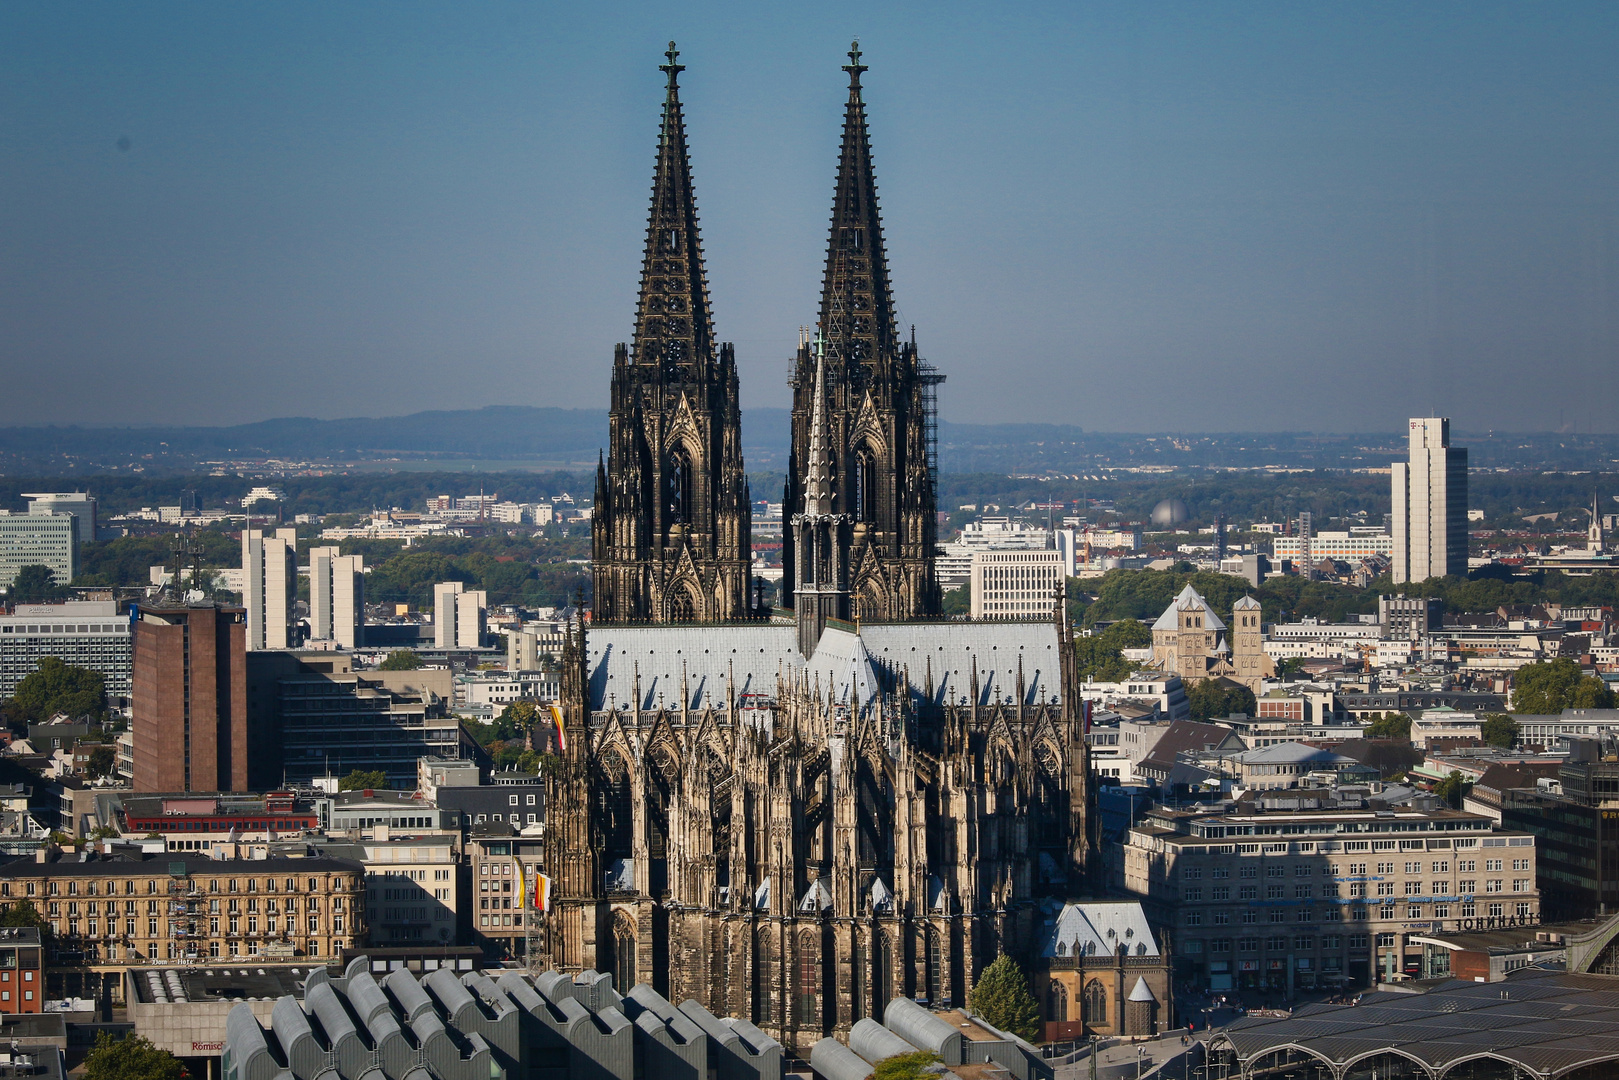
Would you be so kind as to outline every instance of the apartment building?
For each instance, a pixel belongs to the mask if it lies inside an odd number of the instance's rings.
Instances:
[[[1414,939],[1431,933],[1539,923],[1535,836],[1527,832],[1497,830],[1489,816],[1454,810],[1410,807],[1376,808],[1369,791],[1341,788],[1278,792],[1208,810],[1154,809],[1130,833],[1124,853],[1124,888],[1141,900],[1155,926],[1173,929],[1182,977],[1207,990],[1246,989],[1280,992],[1369,984],[1375,974],[1418,973],[1423,949]]]
[[[309,583],[310,634],[312,639],[334,642],[344,649],[353,650],[363,645],[365,600],[365,569],[363,555],[344,556],[337,546],[323,546],[310,549]]]
[[[84,858],[42,854],[48,861],[20,860],[0,866],[0,904],[27,900],[50,922],[57,949],[95,965],[123,965],[165,961],[259,957],[289,959],[295,956],[336,958],[343,948],[365,939],[362,868],[357,862],[326,858],[273,858],[253,860],[221,860],[169,852],[155,855],[124,854]]]
[[[526,941],[528,929],[524,919],[532,918],[533,892],[536,875],[543,870],[543,837],[517,837],[510,826],[490,823],[472,827],[467,846],[471,886],[467,900],[469,941],[484,947],[486,954],[497,957],[519,957],[527,955]]]
[[[244,529],[241,535],[243,566],[243,598],[247,613],[247,650],[285,649],[297,646],[298,630],[294,616],[298,582],[296,557],[297,537],[295,528],[282,528],[269,535],[259,529]]]
[[[360,864],[364,869],[364,905],[370,943],[385,947],[415,944],[455,945],[460,917],[459,834],[394,834],[390,826],[377,825],[358,841],[319,841],[313,848],[323,856]]]

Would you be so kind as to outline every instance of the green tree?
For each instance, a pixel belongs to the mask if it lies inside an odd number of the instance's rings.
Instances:
[[[993,1026],[1013,1033],[1031,1042],[1040,1039],[1040,1007],[1029,989],[1025,974],[1015,961],[1003,954],[984,970],[972,992],[970,1002],[971,1009]]]
[[[1515,745],[1519,732],[1519,725],[1509,714],[1495,713],[1484,716],[1481,726],[1481,736],[1487,744],[1509,750]]]
[[[495,720],[491,726],[493,739],[526,741],[529,731],[543,719],[541,706],[533,700],[520,700],[510,703]]]
[[[51,925],[29,900],[23,899],[0,910],[0,927],[31,927],[39,930],[42,940],[50,938],[52,931]]]
[[[1258,709],[1254,692],[1246,686],[1221,678],[1201,679],[1187,687],[1186,694],[1191,713],[1191,720],[1202,721],[1224,718],[1234,713],[1241,713],[1252,717]]]
[[[1102,633],[1074,639],[1080,678],[1106,682],[1125,680],[1137,666],[1121,655],[1124,648],[1140,648],[1152,645],[1151,629],[1136,619],[1121,619],[1107,627]]]
[[[1291,676],[1302,672],[1304,668],[1304,659],[1299,657],[1291,657],[1283,660],[1277,665],[1277,677],[1284,680]]]
[[[1473,786],[1472,782],[1465,779],[1459,770],[1452,770],[1448,776],[1437,783],[1433,788],[1434,794],[1445,799],[1452,808],[1460,809],[1465,798]]]
[[[339,791],[388,789],[389,784],[386,772],[381,770],[366,771],[358,769],[354,769],[339,781]]]
[[[872,1075],[872,1080],[933,1080],[938,1075],[928,1068],[941,1060],[937,1055],[928,1051],[914,1051],[891,1056],[880,1061],[875,1065]]]
[[[57,584],[51,570],[42,564],[29,564],[21,567],[15,575],[10,590],[12,601],[19,603],[42,603],[66,599],[70,594],[70,589]]]
[[[35,670],[18,683],[13,699],[14,718],[24,723],[41,723],[58,713],[64,713],[75,719],[88,718],[98,721],[105,717],[105,683],[102,675],[89,669],[67,664],[55,657],[43,657]]]
[[[424,663],[420,655],[412,650],[404,649],[390,652],[386,658],[378,665],[378,670],[391,671],[401,671],[416,670],[422,668]]]
[[[90,751],[87,759],[86,768],[87,775],[92,779],[98,779],[109,775],[113,772],[116,762],[116,755],[113,747],[99,744]]]
[[[99,1032],[92,1051],[85,1057],[83,1077],[87,1080],[188,1080],[189,1075],[180,1059],[160,1048],[144,1037],[131,1034],[117,1040],[109,1032]]]
[[[1561,658],[1551,661],[1527,665],[1519,669],[1513,678],[1512,711],[1525,714],[1558,714],[1565,708],[1613,708],[1615,696],[1600,679],[1583,675],[1579,666],[1571,659]]]
[[[1391,712],[1383,714],[1371,722],[1362,734],[1365,739],[1387,739],[1409,741],[1412,718],[1404,713]]]
[[[970,583],[944,593],[942,597],[941,608],[941,614],[947,616],[960,616],[971,615],[971,588]]]

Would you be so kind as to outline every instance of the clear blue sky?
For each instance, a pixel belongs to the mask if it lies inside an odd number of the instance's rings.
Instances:
[[[1462,428],[1616,430],[1619,360],[1619,5],[1566,3],[685,4],[15,3],[0,6],[0,359],[7,406],[0,422],[236,422],[288,415],[379,415],[499,403],[604,407],[613,343],[629,338],[657,123],[664,42],[676,38],[719,337],[737,343],[745,406],[786,404],[785,359],[815,310],[851,36],[861,39],[890,258],[900,314],[948,377],[940,406],[953,421],[1056,421],[1110,430],[1398,430],[1409,415],[1445,412]]]

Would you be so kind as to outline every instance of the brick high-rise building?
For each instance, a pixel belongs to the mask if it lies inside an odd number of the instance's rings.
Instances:
[[[133,784],[136,791],[250,791],[246,679],[246,610],[208,603],[188,606],[141,607],[134,627],[132,719],[134,766]]]

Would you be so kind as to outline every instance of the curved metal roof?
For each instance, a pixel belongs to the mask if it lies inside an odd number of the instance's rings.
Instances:
[[[1318,1056],[1340,1067],[1382,1053],[1395,1053],[1420,1063],[1436,1076],[1464,1061],[1489,1057],[1514,1065],[1544,1080],[1550,1080],[1580,1066],[1619,1058],[1619,977],[1530,971],[1498,983],[1447,982],[1423,994],[1368,994],[1357,1005],[1304,1007],[1286,1019],[1249,1017],[1232,1025],[1215,1040],[1226,1043],[1245,1063],[1277,1050],[1293,1049]]]

